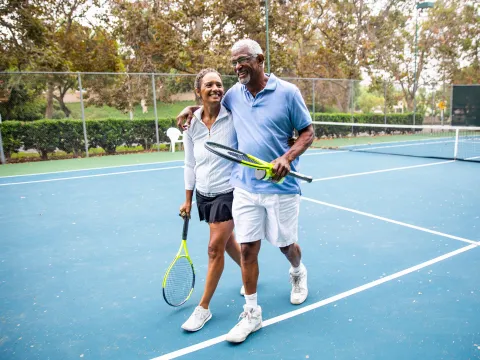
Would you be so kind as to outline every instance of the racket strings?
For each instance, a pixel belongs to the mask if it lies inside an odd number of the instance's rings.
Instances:
[[[164,293],[165,299],[170,305],[178,306],[187,300],[193,286],[194,277],[194,273],[191,263],[184,257],[177,259],[170,270],[166,280],[166,284],[164,288]]]
[[[253,159],[252,159],[244,154],[238,153],[231,151],[229,151],[228,154],[238,159],[239,160],[248,162],[257,164],[261,164],[261,163]]]

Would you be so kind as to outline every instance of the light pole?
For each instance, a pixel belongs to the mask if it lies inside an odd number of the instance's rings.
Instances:
[[[413,117],[413,125],[415,125],[416,115],[416,93],[418,84],[417,83],[417,64],[418,42],[418,9],[422,10],[434,7],[434,2],[422,2],[416,3],[415,16],[415,38],[414,61],[414,83],[413,92],[414,96],[413,100],[414,102]]]
[[[265,8],[266,28],[266,46],[267,66],[267,73],[271,74],[270,73],[270,59],[269,40],[269,25],[268,21],[269,13],[268,4],[268,0],[264,0],[265,4]]]

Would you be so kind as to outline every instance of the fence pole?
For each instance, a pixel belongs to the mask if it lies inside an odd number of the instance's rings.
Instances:
[[[4,153],[2,137],[1,131],[2,117],[0,113],[0,163],[2,164],[6,164],[6,161]]]
[[[432,124],[435,124],[436,120],[436,115],[435,98],[435,88],[433,88],[432,91],[432,115],[431,113],[432,120]]]
[[[157,107],[156,92],[155,77],[154,73],[151,74],[152,82],[153,104],[154,106],[155,126],[156,136],[157,151],[160,151],[159,144],[159,131],[158,124]]]
[[[84,138],[85,147],[86,157],[89,157],[88,148],[87,130],[86,128],[85,115],[83,97],[83,89],[81,79],[81,73],[79,72],[77,73],[79,86],[80,95],[81,113],[83,126]]]
[[[315,80],[312,80],[312,103],[313,117],[313,121],[315,121]]]
[[[383,82],[384,88],[384,124],[387,124],[387,85],[385,81]]]

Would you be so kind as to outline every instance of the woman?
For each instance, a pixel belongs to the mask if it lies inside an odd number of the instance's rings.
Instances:
[[[240,267],[240,248],[235,239],[233,231],[234,227],[232,213],[233,189],[229,183],[233,163],[217,156],[207,150],[204,146],[205,141],[212,141],[236,148],[238,145],[231,115],[221,104],[224,90],[220,74],[215,69],[204,69],[198,73],[194,84],[195,92],[204,105],[195,112],[189,128],[184,132],[185,164],[184,176],[185,180],[186,199],[180,208],[180,215],[190,217],[194,187],[196,187],[196,199],[200,220],[208,222],[210,229],[210,236],[208,248],[209,261],[204,292],[199,304],[189,318],[181,327],[186,331],[199,331],[212,316],[209,308],[209,304],[217,286],[224,267],[224,256],[225,250]],[[242,286],[241,295],[244,291]]]

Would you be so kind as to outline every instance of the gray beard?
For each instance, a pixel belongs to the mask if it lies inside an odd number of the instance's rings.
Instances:
[[[243,78],[244,79],[239,79],[239,82],[243,85],[245,85],[249,83],[250,79],[250,75],[248,73],[247,77]]]

